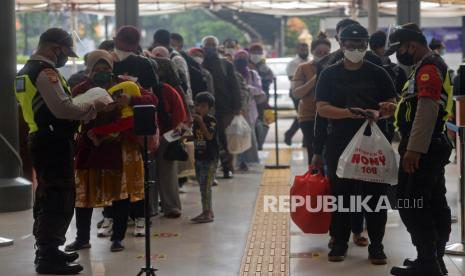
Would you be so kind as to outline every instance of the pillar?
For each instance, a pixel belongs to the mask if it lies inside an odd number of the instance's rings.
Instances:
[[[132,25],[138,27],[138,19],[139,15],[138,0],[115,0],[115,10],[116,24],[116,28],[118,28],[125,25]]]
[[[402,25],[408,23],[415,23],[419,25],[420,27],[420,18],[421,14],[420,5],[421,0],[397,0],[397,23],[398,25]]]
[[[378,4],[378,0],[368,0],[367,6],[368,14],[368,30],[370,34],[372,34],[378,30],[378,23],[379,15]]]
[[[4,39],[0,45],[0,49],[3,59],[0,68],[0,109],[0,116],[1,120],[0,127],[0,212],[18,211],[30,209],[32,204],[32,184],[28,181],[20,177],[20,161],[18,157],[19,148],[18,127],[18,106],[13,89],[16,72],[16,41],[15,0],[4,0],[0,2],[0,32]]]

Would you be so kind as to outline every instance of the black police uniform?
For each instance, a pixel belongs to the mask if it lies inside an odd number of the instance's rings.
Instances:
[[[400,201],[411,206],[399,206],[399,213],[411,236],[412,240],[418,251],[418,261],[426,263],[430,263],[435,256],[445,269],[442,259],[444,255],[445,246],[448,241],[451,230],[451,212],[446,199],[445,165],[449,163],[452,146],[445,132],[445,126],[451,106],[452,88],[447,66],[438,55],[434,54],[425,58],[412,74],[404,89],[403,97],[396,112],[396,123],[402,137],[399,148],[399,152],[401,156],[401,164],[409,142],[409,137],[415,117],[418,100],[415,82],[420,68],[426,65],[434,65],[440,73],[443,81],[440,103],[440,108],[428,152],[421,156],[419,169],[412,174],[407,174],[401,166],[399,174],[398,197]],[[413,204],[421,205],[412,209]]]
[[[56,264],[63,263],[77,259],[77,254],[66,254],[58,250],[59,246],[64,244],[67,230],[73,216],[75,197],[73,158],[73,137],[79,124],[75,121],[62,120],[55,117],[44,102],[38,90],[32,101],[34,113],[34,120],[37,126],[38,130],[29,135],[28,147],[36,173],[38,182],[33,209],[34,224],[33,233],[36,239],[37,253],[36,263],[43,261]],[[19,71],[18,76],[27,76],[34,85],[40,73],[46,69],[56,70],[53,66],[46,62],[39,60],[29,60],[23,69]],[[61,79],[65,93],[70,94],[65,80]]]

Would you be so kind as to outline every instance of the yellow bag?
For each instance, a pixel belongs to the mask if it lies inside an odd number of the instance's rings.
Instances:
[[[112,87],[108,90],[108,92],[113,98],[117,98],[118,97],[122,94],[126,94],[130,96],[141,96],[141,94],[139,86],[135,83],[131,81],[126,81],[118,84]],[[133,110],[130,106],[126,106],[121,110],[122,114],[121,118],[126,118],[131,117],[134,115]]]
[[[264,112],[264,120],[265,124],[269,125],[275,122],[275,114],[274,110],[270,109],[266,109]]]

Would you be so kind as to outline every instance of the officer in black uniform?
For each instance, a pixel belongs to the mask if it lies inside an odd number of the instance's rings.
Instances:
[[[386,55],[396,52],[398,61],[407,66],[414,66],[413,71],[404,88],[401,100],[397,106],[396,115],[396,125],[402,137],[399,148],[401,159],[398,190],[399,210],[402,220],[410,234],[418,255],[416,260],[406,260],[403,267],[394,267],[390,273],[394,275],[434,276],[448,274],[443,259],[446,244],[451,230],[451,214],[446,199],[445,171],[444,167],[449,161],[451,150],[451,144],[447,137],[445,125],[452,108],[452,91],[451,80],[447,66],[441,57],[429,49],[425,37],[417,25],[411,23],[402,26],[394,31],[389,37],[390,45]]]
[[[30,58],[18,74],[15,83],[15,93],[20,104],[24,118],[29,127],[29,149],[37,176],[38,185],[35,194],[35,200],[33,210],[34,222],[33,233],[36,239],[36,271],[40,274],[50,274],[69,275],[76,274],[84,269],[81,265],[72,263],[80,256],[76,253],[66,254],[57,248],[65,243],[65,235],[73,215],[75,200],[75,189],[73,159],[73,139],[78,127],[78,120],[89,120],[95,118],[96,114],[106,106],[102,103],[88,104],[74,104],[71,98],[69,88],[65,78],[55,69],[65,65],[69,57],[77,57],[72,49],[73,43],[71,35],[59,28],[52,28],[41,34],[37,52]]]

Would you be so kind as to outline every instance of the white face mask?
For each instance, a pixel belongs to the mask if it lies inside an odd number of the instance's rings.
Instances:
[[[318,57],[314,56],[313,59],[314,62],[316,63],[320,62],[323,58],[324,57]]]
[[[234,55],[236,51],[234,48],[225,48],[225,54],[229,54],[233,56],[234,56]]]
[[[362,61],[367,51],[365,49],[364,51],[354,50],[348,51],[350,50],[344,50],[344,54],[345,58],[346,58],[353,63],[358,63]]]
[[[252,54],[251,56],[250,54],[250,59],[252,62],[252,63],[256,64],[260,62],[261,60],[262,62],[263,56],[264,55],[256,54]]]
[[[117,49],[116,48],[114,52],[118,58],[119,61],[123,61],[124,60],[131,55],[133,55],[133,53],[131,52],[122,51]]]
[[[193,57],[193,58],[198,64],[202,64],[204,60],[202,57],[201,57],[195,56],[197,57]]]

